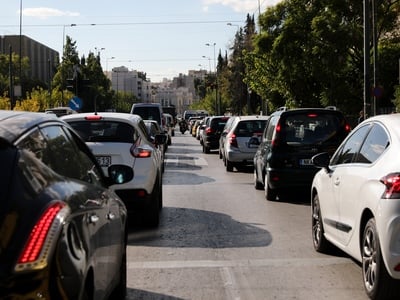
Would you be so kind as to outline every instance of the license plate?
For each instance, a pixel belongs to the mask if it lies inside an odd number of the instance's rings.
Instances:
[[[98,162],[101,167],[109,167],[107,166],[111,165],[111,156],[96,156],[96,158]]]
[[[300,165],[308,165],[306,166],[310,165],[313,165],[312,160],[310,159],[301,159],[300,161]]]

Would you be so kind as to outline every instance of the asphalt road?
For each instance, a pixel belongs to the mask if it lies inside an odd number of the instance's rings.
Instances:
[[[265,201],[263,192],[254,189],[252,168],[227,174],[217,152],[203,155],[199,142],[188,134],[182,135],[177,129],[166,155],[166,166],[163,183],[163,193],[164,205],[159,228],[152,230],[137,225],[130,229],[128,245],[128,299],[268,299],[282,300],[293,299],[331,299],[350,300],[367,299],[363,287],[360,265],[339,251],[334,251],[329,255],[323,255],[314,251],[311,238],[311,211],[308,194],[295,192],[278,202]]]

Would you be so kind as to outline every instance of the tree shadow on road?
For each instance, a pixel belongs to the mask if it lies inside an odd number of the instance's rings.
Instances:
[[[198,248],[211,248],[215,249],[228,248],[255,247],[262,247],[270,245],[272,241],[272,236],[268,231],[256,226],[259,224],[238,222],[228,215],[209,211],[193,209],[172,207],[164,207],[159,228],[154,230],[143,228],[138,225],[131,226],[128,241],[128,245],[141,245],[151,247],[158,247],[185,248],[189,247]]]

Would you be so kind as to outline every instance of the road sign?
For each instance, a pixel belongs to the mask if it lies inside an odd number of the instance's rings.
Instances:
[[[82,99],[78,98],[80,97],[75,96],[71,99],[70,99],[69,103],[69,107],[74,110],[76,111],[81,109],[82,107]]]

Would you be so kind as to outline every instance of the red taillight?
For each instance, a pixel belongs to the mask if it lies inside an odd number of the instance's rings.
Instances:
[[[386,189],[382,197],[388,199],[396,199],[400,198],[400,173],[392,173],[385,176],[380,180],[386,187]]]
[[[214,131],[211,127],[207,127],[205,131],[207,135],[213,133]]]
[[[233,132],[232,134],[230,134],[226,137],[228,137],[228,141],[230,145],[234,147],[238,147],[237,138],[236,140],[236,136]]]
[[[146,158],[151,157],[152,151],[153,150],[139,147],[132,146],[130,150],[132,156],[136,158]]]
[[[309,113],[307,116],[311,118],[314,118],[318,116],[317,114],[313,113]]]
[[[51,227],[57,215],[60,211],[66,204],[61,202],[57,202],[49,206],[41,216],[32,230],[29,237],[27,242],[18,260],[18,264],[22,264],[31,263],[37,260],[42,251],[45,247],[44,246],[51,230]]]
[[[345,130],[348,134],[351,130],[351,126],[348,124],[346,124],[345,126]]]
[[[85,119],[85,120],[92,121],[97,121],[102,119],[102,116],[98,115],[88,115],[90,116],[86,116]]]

